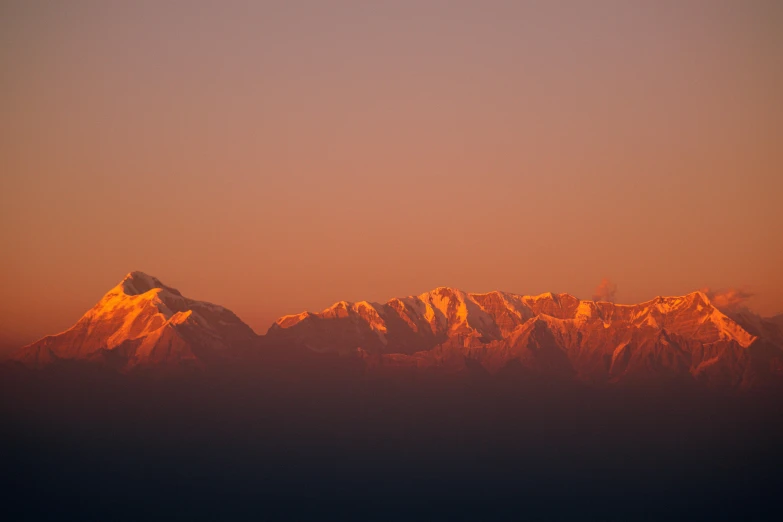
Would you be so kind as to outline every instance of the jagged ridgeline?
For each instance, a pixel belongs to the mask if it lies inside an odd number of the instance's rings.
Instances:
[[[424,372],[460,375],[480,371],[490,375],[512,371],[524,375],[535,375],[599,385],[668,380],[688,381],[711,387],[744,389],[777,385],[783,378],[783,322],[778,318],[764,319],[746,310],[736,312],[720,311],[702,291],[679,297],[660,297],[644,303],[628,305],[582,300],[568,294],[519,295],[503,292],[477,294],[444,287],[422,294],[378,303],[341,301],[319,313],[306,312],[279,318],[265,335],[258,335],[227,308],[185,297],[153,276],[133,271],[111,290],[69,330],[24,347],[14,358],[27,366],[39,367],[67,360],[104,364],[125,371],[148,367],[204,367],[245,358],[269,350],[301,350],[314,353],[333,353],[360,361],[367,373]]]

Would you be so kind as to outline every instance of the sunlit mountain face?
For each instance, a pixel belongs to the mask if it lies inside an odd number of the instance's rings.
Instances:
[[[178,291],[163,284],[156,278],[140,272],[134,272],[127,275],[117,286],[113,288],[71,328],[57,335],[47,337],[21,350],[15,357],[26,364],[36,367],[64,360],[89,361],[125,369],[148,365],[201,367],[219,358],[230,356],[256,339],[255,333],[229,310],[219,306],[186,298]]]
[[[764,319],[746,310],[723,313],[700,290],[681,297],[662,297],[632,306],[582,300],[568,294],[517,295],[503,292],[475,294],[444,287],[420,295],[393,299],[385,303],[339,302],[319,313],[306,312],[279,318],[265,335],[257,335],[232,312],[220,306],[191,299],[143,272],[131,272],[71,328],[27,346],[15,355],[15,360],[32,369],[69,362],[108,368],[123,372],[221,368],[256,364],[259,359],[289,355],[291,359],[332,355],[337,364],[359,368],[365,376],[418,374],[466,377],[480,373],[488,377],[510,373],[600,387],[673,382],[734,392],[777,388],[783,380],[783,330],[777,318]]]
[[[26,346],[0,367],[3,431],[0,449],[9,519],[48,519],[61,513],[84,519],[312,519],[328,517],[378,520],[493,519],[668,520],[775,519],[783,456],[781,321],[736,308],[722,310],[702,291],[630,305],[579,299],[568,294],[518,295],[501,292],[474,294],[447,287],[382,303],[339,302],[320,312],[282,316],[261,336],[222,306],[194,300],[150,275],[132,271],[71,328]]]

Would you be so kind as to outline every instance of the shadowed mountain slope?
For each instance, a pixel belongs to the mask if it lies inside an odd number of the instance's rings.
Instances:
[[[597,385],[660,382],[697,383],[710,387],[744,389],[777,385],[783,376],[783,329],[778,319],[763,319],[748,311],[722,313],[702,291],[679,297],[659,297],[641,304],[628,305],[582,300],[568,294],[519,295],[502,292],[479,294],[443,287],[415,296],[392,299],[385,303],[340,301],[319,313],[304,312],[279,318],[264,336],[258,336],[229,309],[185,297],[178,291],[141,272],[132,272],[108,293],[69,330],[24,347],[14,358],[31,368],[68,360],[92,362],[123,370],[158,367],[201,367],[232,362],[260,362],[265,354],[277,354],[266,362],[289,353],[289,371],[295,371],[297,361],[311,365],[318,359],[307,354],[338,355],[347,360],[360,361],[368,374],[423,372],[462,375],[475,373],[532,375]]]

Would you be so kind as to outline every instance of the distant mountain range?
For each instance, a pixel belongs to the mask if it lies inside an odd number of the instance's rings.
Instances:
[[[718,310],[704,293],[696,292],[680,297],[660,297],[644,303],[628,305],[582,300],[568,294],[517,295],[503,292],[473,294],[444,286],[420,295],[393,299],[383,304],[367,302],[339,302],[319,313],[306,312],[279,318],[265,335],[259,336],[227,308],[183,297],[180,292],[141,272],[131,272],[72,327],[59,334],[46,337],[20,350],[13,358],[28,367],[38,368],[67,360],[104,365],[124,372],[148,368],[207,367],[218,364],[238,362],[269,350],[297,353],[332,353],[362,363],[368,374],[378,373],[513,374],[577,381],[597,386],[671,381],[694,383],[713,388],[748,389],[780,385],[783,380],[783,316],[764,319],[746,309],[736,311]]]

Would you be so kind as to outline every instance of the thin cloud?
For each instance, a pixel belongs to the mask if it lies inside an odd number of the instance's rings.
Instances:
[[[706,288],[702,290],[708,297],[715,307],[722,310],[735,310],[743,306],[747,300],[754,296],[756,294],[737,288],[730,288],[716,291],[709,288]]]
[[[617,289],[617,285],[607,278],[603,278],[602,280],[594,291],[593,297],[593,301],[599,301],[614,302]]]

